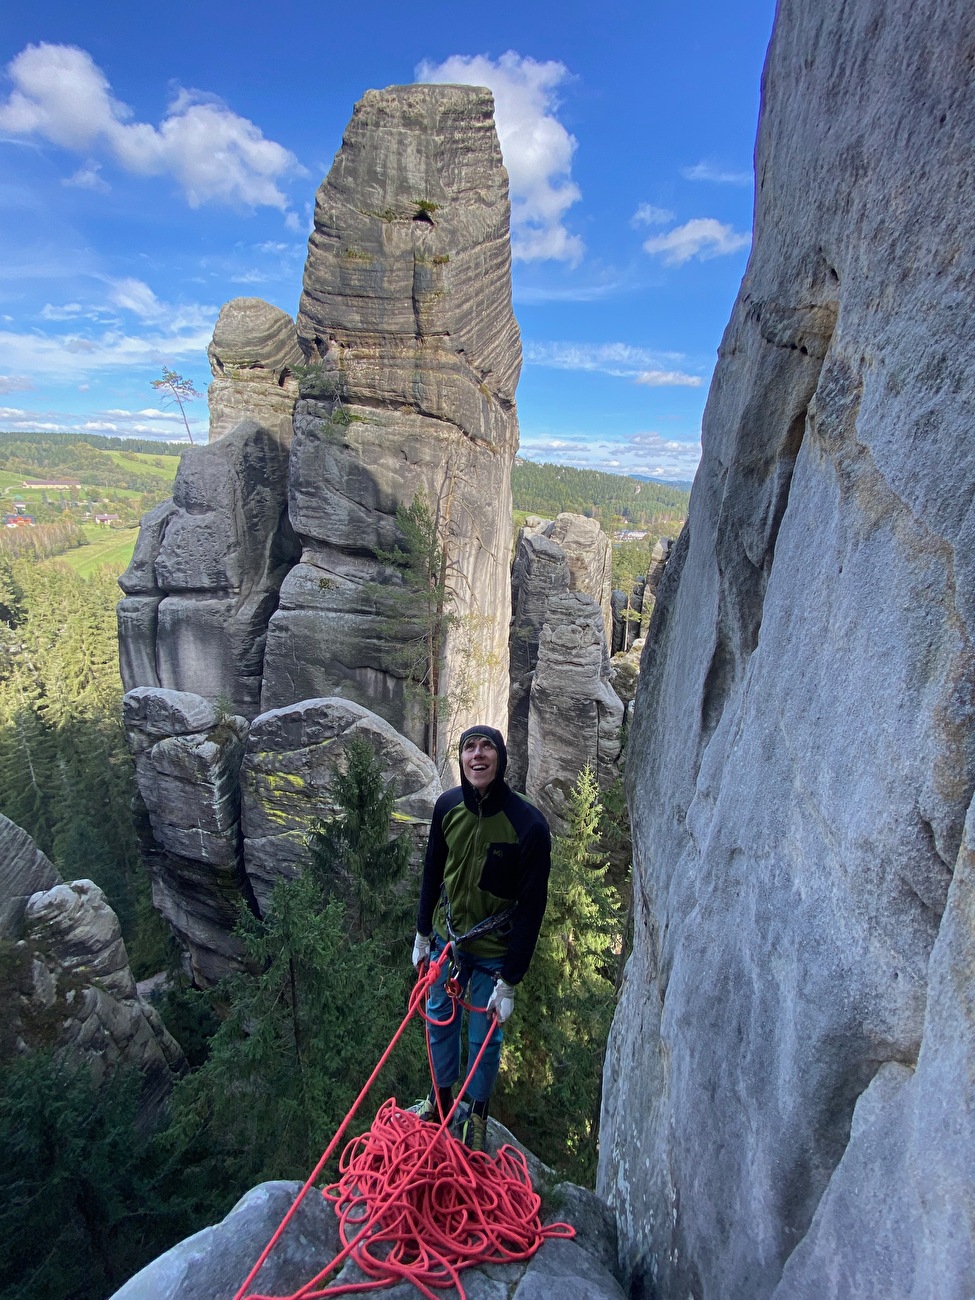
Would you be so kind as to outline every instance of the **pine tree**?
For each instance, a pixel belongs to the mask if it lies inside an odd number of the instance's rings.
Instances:
[[[587,765],[569,797],[567,834],[554,838],[548,905],[533,961],[516,999],[516,1016],[503,1057],[499,1109],[545,1161],[570,1171],[575,1179],[591,1182],[594,1178],[602,1061],[615,1002],[614,982],[621,939],[621,911],[618,893],[607,878],[607,866],[598,853],[602,809],[595,775]]]

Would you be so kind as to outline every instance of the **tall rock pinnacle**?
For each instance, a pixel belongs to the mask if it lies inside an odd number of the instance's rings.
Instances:
[[[440,692],[452,698],[449,732],[472,719],[505,723],[511,521],[510,469],[518,438],[514,394],[521,361],[519,333],[511,308],[508,186],[493,122],[493,99],[485,89],[457,86],[408,86],[368,92],[357,105],[332,169],[319,191],[297,324],[300,341],[317,375],[296,408],[289,517],[303,545],[302,561],[288,576],[268,631],[263,708],[315,696],[343,694],[377,710],[422,745],[423,719],[397,661],[397,645],[417,630],[398,628],[377,587],[395,580],[388,563],[376,556],[396,545],[396,508],[422,496],[438,524],[453,617]]]

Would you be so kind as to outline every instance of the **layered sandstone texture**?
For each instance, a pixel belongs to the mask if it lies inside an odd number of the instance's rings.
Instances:
[[[569,591],[590,598],[600,611],[600,629],[608,648],[612,636],[613,616],[611,579],[612,545],[597,521],[564,511],[553,521],[530,516],[519,531],[512,570],[512,614],[509,638],[510,675],[507,742],[508,756],[507,780],[515,790],[526,791],[529,765],[529,720],[533,684],[550,600]],[[554,732],[577,726],[580,701],[577,689],[560,701],[552,696],[545,705],[560,712],[549,717],[545,725]],[[562,773],[569,788],[587,761],[596,765],[595,750],[590,751],[584,736],[579,736],[573,750],[580,761]],[[595,656],[595,680],[584,688],[588,698],[604,689],[596,682],[604,671],[603,656]],[[579,687],[578,675],[568,665],[564,686]],[[564,608],[559,606],[558,620],[564,619]]]
[[[254,419],[286,444],[291,442],[294,406],[298,395],[298,380],[295,372],[304,363],[293,320],[285,312],[260,299],[247,297],[230,300],[220,311],[207,352],[213,377],[208,392],[209,416],[209,441],[214,441],[228,433],[243,419]]]
[[[566,800],[581,770],[588,765],[604,789],[619,776],[624,706],[611,685],[611,671],[601,610],[591,596],[571,591],[548,599],[538,646],[538,659],[532,678],[528,721],[526,793],[546,815],[555,830],[566,830]]]
[[[266,909],[275,882],[296,875],[307,856],[308,838],[321,820],[337,811],[334,790],[336,775],[345,771],[349,747],[355,740],[368,745],[394,794],[392,834],[410,831],[418,848],[425,844],[434,805],[443,788],[433,761],[382,718],[353,701],[335,697],[303,701],[261,714],[251,725],[240,775],[244,868],[261,911]]]
[[[336,773],[345,770],[349,745],[356,738],[368,744],[394,794],[393,833],[413,832],[418,845],[425,841],[435,801],[443,789],[434,762],[384,720],[355,702],[340,698],[308,700],[262,714],[249,723],[243,717],[223,714],[199,694],[138,687],[123,698],[124,720],[142,802],[141,851],[152,881],[153,903],[173,929],[188,954],[195,983],[207,987],[239,966],[243,953],[234,932],[241,905],[263,915],[276,881],[295,877],[307,859],[309,836],[319,821],[335,811],[334,788]]]
[[[508,185],[495,132],[489,91],[464,86],[408,86],[368,92],[357,106],[331,170],[319,191],[298,318],[298,335],[312,366],[320,368],[296,408],[291,464],[290,519],[302,543],[301,561],[286,578],[268,633],[262,706],[265,710],[308,698],[342,694],[369,707],[422,746],[425,740],[425,709],[406,685],[410,645],[422,632],[383,591],[401,580],[384,555],[397,545],[396,509],[423,498],[446,550],[445,576],[453,619],[440,693],[454,700],[446,730],[452,735],[473,719],[504,726],[507,702],[507,649],[511,523],[510,469],[518,437],[514,396],[521,360],[519,333],[511,308]]]
[[[185,1064],[181,1049],[167,1032],[153,1006],[140,998],[129,964],[118,920],[99,888],[87,879],[63,883],[56,869],[21,828],[0,815],[0,937],[5,943],[3,1009],[0,1019],[0,1060],[35,1050],[55,1051],[60,1060],[89,1068],[96,1086],[120,1068],[136,1068],[142,1076],[141,1106],[145,1116],[156,1115]]]
[[[297,546],[287,515],[288,445],[257,420],[244,419],[216,441],[184,451],[176,477],[172,500],[154,509],[143,521],[132,562],[119,582],[126,595],[118,607],[120,656],[124,688],[155,687],[204,695],[249,718],[259,711],[267,622],[277,605],[280,584],[297,557]]]
[[[626,764],[635,848],[635,941],[605,1065],[598,1188],[616,1207],[633,1295],[702,1300],[961,1296],[975,1293],[975,828],[975,445],[971,429],[975,400],[975,210],[970,195],[975,114],[972,9],[961,0],[855,1],[825,10],[782,0],[764,74],[753,253],[720,352],[705,417],[702,459],[686,528],[663,575],[644,658]]]

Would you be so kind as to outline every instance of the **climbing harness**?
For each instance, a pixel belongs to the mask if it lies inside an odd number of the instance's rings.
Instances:
[[[369,1131],[347,1144],[339,1160],[339,1178],[321,1192],[337,1212],[342,1250],[314,1277],[290,1296],[270,1296],[248,1289],[328,1161],[414,1014],[431,1024],[423,1003],[454,947],[451,940],[437,959],[422,964],[403,1021],[283,1220],[237,1292],[233,1300],[307,1300],[375,1289],[407,1280],[429,1300],[436,1300],[435,1292],[453,1287],[466,1300],[459,1276],[463,1269],[490,1263],[508,1263],[529,1259],[547,1238],[575,1236],[575,1229],[566,1223],[540,1224],[541,1198],[534,1192],[524,1155],[509,1144],[501,1147],[495,1159],[481,1152],[470,1152],[449,1133],[449,1125],[492,1037],[496,1016],[452,1108],[436,1124],[401,1109],[392,1098],[382,1104]],[[324,1281],[351,1258],[370,1280],[329,1285]],[[450,1019],[463,1007],[478,1012],[455,996]],[[433,1078],[431,1050],[427,1031],[427,1054]]]
[[[489,916],[476,924],[463,934],[458,934],[454,927],[453,918],[445,885],[441,883],[440,898],[451,947],[454,954],[445,984],[445,989],[448,995],[457,1002],[462,996],[464,988],[471,975],[468,970],[466,981],[463,976],[465,968],[462,962],[460,952],[464,943],[481,938],[489,934],[504,930],[509,924],[517,905],[513,904],[501,912]]]

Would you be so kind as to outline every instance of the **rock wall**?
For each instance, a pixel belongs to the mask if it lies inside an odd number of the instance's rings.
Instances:
[[[521,362],[520,339],[511,306],[508,184],[493,123],[493,99],[485,89],[456,86],[408,86],[368,92],[356,107],[338,155],[318,194],[298,322],[260,299],[234,299],[220,313],[211,343],[210,444],[184,454],[171,501],[146,517],[132,564],[120,582],[126,595],[119,608],[120,651],[125,688],[156,687],[202,695],[245,717],[307,699],[341,695],[363,704],[423,746],[446,755],[460,730],[474,720],[506,724],[511,470],[518,434],[514,395]],[[407,659],[423,628],[402,606],[402,573],[388,558],[402,540],[395,513],[419,497],[427,503],[443,546],[449,629],[438,691],[446,701],[435,741]]]
[[[445,728],[451,736],[475,719],[504,726],[507,702],[507,622],[511,525],[510,470],[518,438],[514,393],[521,362],[519,335],[511,308],[508,193],[487,90],[456,86],[408,86],[368,92],[357,106],[332,169],[319,191],[298,320],[301,344],[326,381],[296,407],[289,515],[303,545],[301,561],[288,576],[269,628],[262,705],[264,710],[310,697],[341,694],[366,705],[423,745],[424,713],[408,692],[398,650],[417,629],[392,626],[398,611],[384,599],[383,587],[397,581],[395,573],[376,551],[390,551],[396,543],[395,509],[422,495],[435,518],[448,555],[445,575],[459,623],[449,638],[442,691],[466,698]]]
[[[293,320],[283,311],[257,298],[237,298],[224,305],[216,323],[208,353],[213,379],[208,391],[211,442],[227,434],[243,419],[255,420],[288,446],[291,441],[294,406],[298,395],[298,382],[294,371],[304,363]]]
[[[565,830],[564,812],[567,796],[582,769],[589,763],[602,787],[618,778],[624,705],[612,688],[610,666],[601,611],[592,597],[572,591],[549,598],[539,641],[537,663],[532,679],[528,724],[526,793],[548,818],[554,831]]]
[[[352,738],[367,741],[395,793],[393,833],[415,827],[418,843],[424,840],[441,785],[434,762],[386,722],[362,706],[341,698],[313,699],[262,714],[252,720],[222,714],[202,695],[139,687],[124,696],[124,721],[143,803],[142,856],[152,878],[153,904],[169,923],[188,954],[195,983],[207,987],[238,966],[242,953],[233,931],[242,902],[260,915],[277,880],[294,876],[300,869],[313,825],[334,810],[330,792]]]
[[[186,1063],[180,1048],[168,1033],[154,1008],[139,997],[117,918],[100,889],[87,879],[66,883],[24,830],[0,815],[0,939],[4,943],[3,988],[0,1003],[0,1059],[36,1050],[53,1050],[63,1059],[88,1066],[97,1085],[120,1067],[137,1068],[142,1076],[141,1108],[146,1117],[157,1114]]]
[[[661,581],[640,679],[627,768],[635,851],[635,941],[606,1062],[598,1188],[616,1207],[634,1296],[707,1300],[963,1296],[975,1292],[975,1021],[970,988],[975,956],[972,796],[975,785],[975,443],[975,328],[969,307],[975,266],[975,209],[970,200],[974,29],[971,8],[959,0],[910,4],[859,0],[824,10],[781,0],[764,78],[753,254],[721,348],[703,425],[703,453],[686,527]]]

